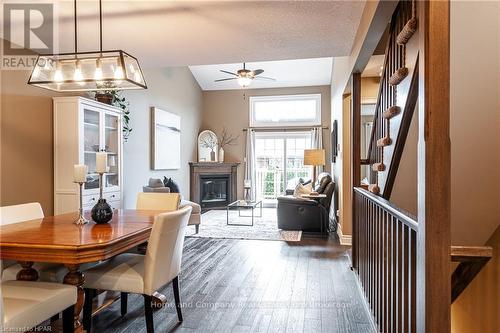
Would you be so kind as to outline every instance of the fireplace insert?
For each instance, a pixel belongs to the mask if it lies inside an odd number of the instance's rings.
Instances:
[[[230,203],[230,188],[231,190],[230,181],[230,175],[201,175],[200,178],[200,202],[202,209],[213,208],[223,208]]]

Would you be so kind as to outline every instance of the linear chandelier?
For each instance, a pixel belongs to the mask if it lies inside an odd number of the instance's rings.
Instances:
[[[74,0],[74,26],[75,38],[74,53],[46,54],[39,55],[27,84],[59,92],[83,91],[121,90],[142,89],[148,89],[141,69],[137,59],[122,50],[111,50],[103,51],[102,42],[102,0],[99,0],[99,33],[100,47],[99,51],[85,52],[78,52],[77,29],[77,4]]]

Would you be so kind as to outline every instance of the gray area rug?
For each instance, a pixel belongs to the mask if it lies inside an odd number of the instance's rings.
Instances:
[[[230,210],[229,215],[229,220],[231,224],[239,224],[237,225],[227,225],[227,214],[226,210],[212,210],[204,213],[201,217],[201,222],[198,234],[195,234],[194,226],[187,229],[186,237],[209,238],[244,239],[253,240],[268,240],[279,241],[296,242],[301,241],[302,231],[288,231],[277,229],[277,216],[276,209],[272,208],[264,208],[262,211],[262,217],[257,217],[260,213],[260,209],[255,209],[254,214],[256,215],[253,226],[248,226],[245,224],[251,224],[250,210],[242,210],[240,217],[237,210]]]

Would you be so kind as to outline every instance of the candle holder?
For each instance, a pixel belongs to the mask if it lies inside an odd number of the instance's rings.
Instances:
[[[83,225],[89,223],[89,219],[88,221],[83,215],[83,199],[82,195],[83,191],[82,192],[84,182],[76,182],[79,186],[79,214],[78,218],[73,222],[78,225]]]
[[[99,172],[99,184],[100,194],[99,199],[95,206],[91,209],[91,214],[93,221],[99,224],[107,223],[112,219],[113,213],[111,206],[109,205],[103,197],[103,174],[105,173]]]

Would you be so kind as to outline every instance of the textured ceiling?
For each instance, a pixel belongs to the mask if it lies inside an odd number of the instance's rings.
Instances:
[[[332,58],[317,58],[313,59],[287,60],[264,62],[256,62],[246,63],[246,68],[250,70],[261,69],[265,71],[260,75],[276,79],[276,81],[264,80],[254,80],[247,89],[284,87],[315,86],[320,85],[329,85],[331,81],[332,63]],[[214,82],[215,79],[231,78],[231,75],[220,72],[221,69],[235,73],[235,72],[243,67],[241,63],[233,64],[207,65],[194,66],[190,66],[190,69],[200,86],[204,90],[220,90],[241,89],[236,80],[218,82]]]
[[[364,5],[364,1],[121,1],[103,0],[104,38],[104,49],[122,49],[139,58],[143,67],[213,64],[325,57],[344,56],[350,53]],[[98,46],[98,0],[79,0],[78,5],[79,29],[79,50],[84,51],[95,50]],[[73,1],[56,1],[56,12],[59,28],[59,48],[61,52],[73,52]]]

